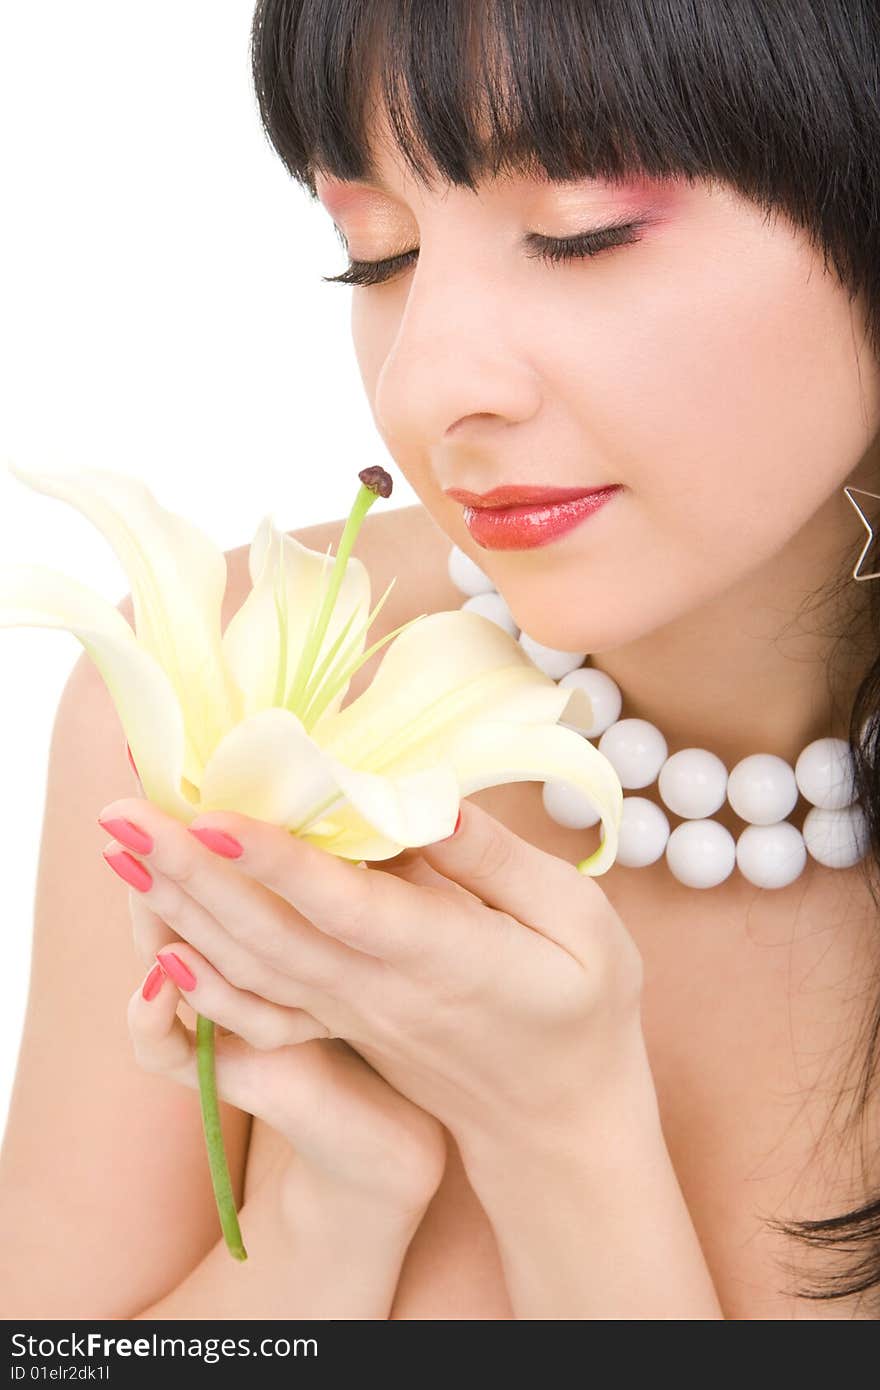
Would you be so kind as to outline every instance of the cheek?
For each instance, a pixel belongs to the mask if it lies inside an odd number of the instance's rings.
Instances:
[[[407,451],[412,448],[412,439],[406,436],[400,422],[387,408],[388,391],[383,387],[383,373],[392,360],[399,361],[394,354],[407,299],[407,281],[405,276],[401,283],[352,292],[350,327],[353,346],[362,383],[377,431],[400,466],[407,466]],[[406,435],[412,430],[413,416],[406,414]],[[380,407],[381,401],[386,403],[385,411]]]
[[[880,372],[864,340],[864,316],[814,254],[783,225],[746,225],[720,236],[682,237],[680,249],[663,254],[664,275],[657,275],[659,257],[645,256],[626,283],[616,278],[607,303],[597,296],[588,331],[574,334],[577,372],[568,363],[571,402],[603,477],[627,482],[634,506],[667,547],[679,546],[714,568],[743,569],[772,553],[811,516],[861,459],[880,419]],[[716,519],[723,517],[731,548],[720,547]]]
[[[772,559],[846,480],[880,428],[880,369],[865,341],[863,311],[784,223],[764,226],[758,213],[698,233],[665,228],[663,244],[600,275],[585,274],[579,291],[557,304],[552,352],[542,363],[564,393],[563,411],[576,424],[581,475],[623,482],[629,490],[605,526],[573,533],[567,550],[534,565],[503,565],[502,584],[521,625],[550,646],[600,652],[636,638],[707,602]],[[575,612],[559,598],[587,581],[594,595],[614,595],[614,602]]]
[[[352,294],[350,324],[352,342],[361,378],[369,403],[375,401],[375,388],[382,365],[384,336],[381,325],[374,310],[370,311],[365,301],[365,296],[354,290]]]

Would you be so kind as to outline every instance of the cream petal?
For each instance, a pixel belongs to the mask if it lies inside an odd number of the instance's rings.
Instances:
[[[411,772],[385,776],[337,764],[336,776],[349,804],[334,817],[339,828],[327,847],[351,857],[371,859],[392,857],[403,849],[429,844],[452,833],[460,802],[459,783],[454,769],[448,762]],[[378,854],[377,834],[384,852]]]
[[[243,716],[280,702],[278,680],[281,661],[284,690],[291,685],[316,607],[322,595],[322,570],[329,576],[334,558],[310,549],[294,537],[278,530],[269,514],[260,522],[248,553],[252,589],[224,631],[222,643],[225,660],[244,696]],[[315,664],[319,665],[350,618],[353,623],[340,648],[345,648],[369,613],[371,579],[363,563],[353,554],[348,560],[339,591]],[[344,698],[349,682],[344,682],[327,707],[335,712]],[[286,606],[286,641],[281,645],[279,603]],[[351,648],[351,655],[359,655],[364,650],[365,630]]]
[[[177,696],[187,732],[187,746],[196,756],[187,758],[185,776],[197,785],[202,766],[218,741],[240,714],[240,697],[224,668],[221,644],[221,608],[227,581],[225,556],[203,532],[183,518],[162,507],[142,481],[110,470],[90,469],[54,473],[25,470],[10,464],[11,473],[27,486],[68,503],[89,519],[104,535],[116,553],[130,582],[137,639],[142,649],[153,656],[165,672]]]
[[[579,863],[579,871],[598,877],[610,868],[617,855],[623,798],[622,786],[611,762],[581,734],[558,725],[535,725],[517,726],[504,722],[485,722],[468,726],[460,731],[449,752],[459,783],[462,797],[488,787],[519,781],[563,780],[571,783],[587,795],[600,815],[605,838],[595,853]]]
[[[509,719],[517,723],[541,723],[556,720],[570,701],[570,693],[537,669],[518,642],[491,621],[466,609],[431,613],[409,627],[390,643],[370,686],[345,709],[319,720],[312,732],[322,745],[343,763],[371,771],[408,770],[441,761],[448,743],[460,726],[479,719]]]
[[[147,797],[168,814],[189,821],[196,812],[191,802],[180,793],[184,761],[184,724],[175,693],[158,661],[140,646],[130,626],[118,609],[83,585],[57,571],[38,565],[0,566],[0,626],[26,626],[58,628],[74,633],[100,672],[112,697]]]
[[[227,809],[294,830],[342,795],[333,775],[333,763],[305,730],[299,718],[290,711],[279,707],[268,707],[251,715],[232,728],[218,745],[204,770],[200,789],[202,810]]]
[[[322,840],[309,835],[309,840],[327,852],[354,862],[379,862],[393,857],[401,852],[401,846],[370,831],[368,826],[358,829],[346,831],[335,836],[327,836]]]
[[[340,852],[366,858],[359,847],[369,847],[372,857],[391,857],[405,847],[429,843],[451,832],[458,806],[458,783],[451,765],[440,765],[397,777],[385,777],[346,766],[326,754],[306,732],[300,720],[289,710],[273,707],[257,712],[230,731],[218,746],[203,773],[200,810],[231,809],[272,824],[281,825],[336,853],[335,844],[346,845]]]
[[[349,801],[331,810],[325,819],[310,823],[304,837],[327,852],[355,861],[381,861],[395,856],[405,849],[431,843],[452,833],[459,806],[458,781],[448,764],[380,779],[374,774],[354,773],[354,778],[367,778],[358,788],[349,783]],[[377,830],[353,802],[378,823],[388,825],[398,822],[394,835]]]
[[[586,691],[580,687],[560,687],[568,691],[569,698],[559,717],[560,721],[576,728],[592,728],[595,718],[593,703]]]

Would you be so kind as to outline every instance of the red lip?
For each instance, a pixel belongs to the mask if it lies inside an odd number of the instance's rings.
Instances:
[[[501,485],[483,494],[475,493],[464,489],[450,488],[444,490],[446,495],[456,501],[478,509],[498,508],[508,506],[562,503],[607,490],[613,483],[592,488],[545,488]]]
[[[584,522],[605,506],[610,499],[622,491],[621,484],[585,493],[581,493],[562,501],[488,507],[464,506],[463,520],[475,542],[483,548],[493,550],[524,550],[548,544]]]

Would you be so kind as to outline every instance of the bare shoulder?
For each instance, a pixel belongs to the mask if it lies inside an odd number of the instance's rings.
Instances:
[[[422,504],[393,509],[374,506],[363,523],[354,551],[370,574],[372,603],[376,603],[393,578],[397,581],[368,633],[368,646],[419,614],[460,607],[463,597],[449,578],[447,562],[452,543]],[[249,542],[226,552],[228,579],[222,622],[224,628],[245,598],[250,588],[248,565]],[[330,545],[335,553],[345,525],[345,517],[289,532],[303,544],[322,553]],[[348,699],[354,699],[373,679],[386,649],[381,649],[354,674]]]
[[[6,1317],[77,1319],[130,1317],[174,1289],[217,1242],[217,1214],[206,1166],[201,1118],[196,1093],[138,1067],[127,1028],[127,1003],[150,967],[135,950],[128,907],[130,890],[109,870],[100,853],[109,837],[96,821],[103,805],[138,792],[127,758],[125,733],[112,698],[96,666],[83,653],[62,692],[51,735],[32,929],[32,961],[25,1018],[0,1158],[0,1220],[15,1260],[0,1262],[0,1303]],[[223,1102],[221,1108],[231,1179],[240,1201],[251,1117]],[[131,622],[130,599],[118,605]]]

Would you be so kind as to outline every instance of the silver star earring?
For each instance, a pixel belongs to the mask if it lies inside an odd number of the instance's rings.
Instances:
[[[861,489],[856,489],[846,486],[843,490],[858,513],[868,532],[868,536],[852,574],[853,579],[862,581],[880,577],[880,571],[876,571],[870,574],[863,574],[859,573],[861,565],[874,540],[874,530],[870,522],[853,494],[857,491],[860,495],[880,501],[880,495],[874,494]]]

